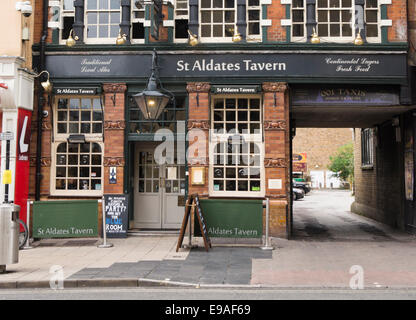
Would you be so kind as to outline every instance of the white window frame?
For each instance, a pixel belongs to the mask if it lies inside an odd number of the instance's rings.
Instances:
[[[65,10],[64,7],[64,1],[66,0],[61,0],[60,3],[60,20],[59,25],[60,23],[59,34],[59,43],[62,44],[66,44],[66,40],[68,39],[62,39],[62,35],[64,27],[64,17],[75,17],[75,8],[72,10]]]
[[[140,44],[144,44],[145,42],[145,33],[143,39],[133,39],[132,34],[133,36],[133,23],[139,22],[145,25],[145,20],[146,10],[144,5],[143,8],[144,9],[139,10],[134,4],[136,0],[132,0],[131,3],[131,18],[130,39],[131,43]],[[144,13],[143,18],[136,18],[135,16],[135,12],[140,12],[138,11],[143,11]]]
[[[212,28],[213,25],[220,25],[224,26],[225,22],[219,23],[214,23],[212,20],[209,24],[207,23],[202,24],[202,12],[205,11],[211,11],[209,12],[218,11],[225,11],[234,10],[234,22],[228,24],[233,24],[235,29],[236,28],[237,20],[237,1],[234,1],[234,8],[224,8],[226,7],[218,8],[202,8],[202,0],[199,0],[199,15],[198,19],[199,23],[199,39],[204,43],[219,43],[217,42],[225,43],[232,42],[232,36],[228,37],[225,36],[221,37],[202,37],[202,25],[210,25],[211,27],[211,31],[213,31]]]
[[[306,21],[306,2],[305,0],[301,0],[303,3],[303,22],[294,22],[293,17],[293,10],[295,10],[300,11],[301,9],[297,7],[298,8],[293,8],[293,1],[292,3],[290,11],[291,23],[292,23],[291,30],[291,41],[295,42],[304,40],[305,42],[307,38]],[[304,36],[293,36],[293,32],[294,30],[293,26],[294,24],[303,26],[303,32]]]
[[[54,140],[51,145],[52,161],[50,175],[50,192],[52,196],[88,196],[94,197],[103,195],[104,183],[104,167],[103,163],[104,159],[104,152],[103,133],[99,134],[85,134],[86,143],[96,143],[100,145],[101,149],[101,190],[62,190],[56,189],[57,148],[60,143],[68,143],[67,139],[71,133],[57,133],[58,115],[58,99],[100,99],[100,96],[84,95],[56,95],[54,100],[53,109],[53,124]],[[78,181],[81,177],[77,177]],[[87,178],[91,180],[91,176]],[[102,128],[102,129],[104,133],[104,128]],[[78,169],[80,166],[78,163]],[[98,165],[94,166],[98,168]],[[104,114],[102,114],[103,118]]]
[[[342,21],[331,23],[330,20],[330,11],[337,11],[341,14],[342,9],[348,9],[346,7],[342,7],[342,0],[339,0],[340,6],[331,8],[330,3],[331,0],[327,0],[328,6],[325,8],[319,8],[318,6],[319,0],[317,0],[316,3],[316,31],[319,37],[324,40],[331,42],[337,42],[341,43],[346,42],[352,42],[355,38],[355,30],[354,25],[350,24],[355,21],[355,1],[351,0],[351,7],[347,7],[351,11],[351,19],[349,24],[351,25],[351,36],[321,36],[319,32],[319,21],[318,23],[319,15],[319,11],[323,11],[328,12],[328,21],[320,24],[324,25],[328,25],[328,34],[330,34],[330,28],[331,24],[334,25],[339,25],[340,29],[340,33],[342,33],[342,25],[347,23],[342,23]]]
[[[369,10],[374,11],[372,10],[377,10],[377,23],[370,23],[372,24],[376,24],[377,26],[377,32],[378,36],[376,37],[370,37],[366,36],[366,38],[367,42],[372,43],[380,43],[381,41],[381,11],[380,2],[381,1],[377,0],[377,7],[375,8],[367,8],[367,0],[365,0],[364,11],[364,20],[366,21],[366,11]],[[367,25],[367,22],[365,22],[366,23]]]
[[[187,10],[186,8],[187,14],[179,14],[178,15],[177,10],[175,5],[174,13],[174,17],[173,21],[175,22],[175,20],[180,19],[188,20],[189,23],[189,0],[179,0],[182,2],[186,2],[187,6]],[[188,38],[176,38],[175,35],[175,29],[174,27],[173,34],[174,42],[177,43],[186,43],[188,42]],[[185,9],[179,9],[179,11],[185,11]],[[178,0],[175,2],[177,3]]]
[[[249,6],[249,1],[247,0],[246,11],[246,20],[247,25],[246,30],[246,35],[247,41],[261,41],[262,39],[262,23],[261,25],[262,19],[262,5],[260,0],[259,0],[259,4],[256,6]],[[253,22],[257,22],[259,26],[259,34],[257,35],[249,35],[249,22],[250,24],[249,15],[249,11],[252,10],[258,10],[259,12],[259,20],[253,20]]]
[[[118,34],[114,37],[110,37],[102,38],[98,37],[99,33],[99,28],[100,24],[96,23],[97,29],[97,38],[88,38],[88,13],[91,12],[96,12],[98,16],[99,12],[110,12],[108,13],[118,12],[120,16],[120,21],[118,24],[118,26],[121,22],[121,14],[122,16],[121,8],[121,4],[118,10],[116,9],[100,9],[98,8],[99,2],[101,0],[97,0],[97,9],[88,9],[88,1],[90,0],[85,0],[84,9],[84,19],[85,23],[84,32],[84,42],[87,44],[114,44],[117,38]],[[110,27],[112,24],[109,22],[106,24]],[[109,6],[110,4],[110,0],[108,0],[109,2]]]
[[[261,95],[213,95],[211,98],[211,125],[209,147],[209,195],[217,197],[240,197],[249,198],[264,197],[265,193],[265,174],[264,163],[265,145],[263,139],[263,101]],[[214,103],[215,99],[228,99],[259,99],[260,123],[260,133],[256,134],[238,134],[248,143],[255,143],[258,147],[260,151],[260,159],[259,163],[260,173],[260,191],[214,191],[214,150],[218,143],[223,143],[228,141],[228,139],[234,134],[230,133],[219,134],[214,132]],[[243,167],[248,165],[243,163]],[[223,180],[225,180],[225,171]],[[238,188],[238,184],[236,184],[236,188]],[[235,120],[238,124],[238,119]],[[233,166],[238,167],[238,164]],[[250,182],[250,179],[246,180]]]

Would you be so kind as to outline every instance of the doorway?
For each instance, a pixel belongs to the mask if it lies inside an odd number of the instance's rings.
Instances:
[[[136,146],[134,168],[134,201],[135,205],[134,212],[134,228],[145,229],[180,229],[185,207],[185,165],[177,163],[176,151],[173,164],[158,164],[154,156],[157,143],[141,143],[140,146]]]

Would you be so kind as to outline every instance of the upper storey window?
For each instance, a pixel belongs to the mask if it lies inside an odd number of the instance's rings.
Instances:
[[[361,35],[365,29],[365,36],[368,42],[376,42],[380,41],[379,21],[379,7],[378,0],[365,0],[364,11],[363,7],[356,5],[354,0],[316,0],[315,6],[316,10],[315,14],[316,18],[316,32],[323,42],[351,42],[356,36],[357,31],[361,29]],[[292,37],[293,41],[306,41],[307,34],[306,23],[307,19],[306,14],[306,0],[293,0],[291,9],[292,31]]]
[[[236,1],[232,0],[200,0],[200,34],[203,41],[222,41],[220,40],[230,41],[234,33],[234,29],[236,24]]]
[[[86,0],[86,42],[99,42],[101,43],[112,42],[116,39],[119,32],[121,19],[120,16],[120,0]]]

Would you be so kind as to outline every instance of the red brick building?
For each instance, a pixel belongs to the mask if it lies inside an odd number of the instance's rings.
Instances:
[[[34,67],[50,72],[55,91],[47,95],[38,88],[32,129],[30,193],[36,200],[79,199],[100,199],[103,194],[128,194],[130,206],[129,228],[179,229],[184,210],[183,198],[195,192],[226,219],[227,211],[220,211],[225,202],[243,209],[245,202],[270,198],[270,223],[272,236],[287,237],[290,233],[291,209],[291,129],[297,127],[367,127],[391,119],[393,115],[411,109],[407,68],[407,31],[406,0],[239,0],[115,1],[76,0],[72,1],[36,1],[36,17],[48,17],[35,21]],[[157,67],[158,88],[174,97],[156,119],[149,119],[139,107],[135,96],[144,90],[151,74],[152,64]],[[77,39],[74,46],[65,46],[69,35]],[[188,43],[195,37],[200,42],[193,47]],[[155,154],[162,158],[171,160],[160,164]],[[115,44],[125,34],[125,44]],[[193,151],[185,158],[185,150]],[[160,152],[161,142],[165,151]]]

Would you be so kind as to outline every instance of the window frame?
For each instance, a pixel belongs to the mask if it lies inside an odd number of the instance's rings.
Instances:
[[[199,24],[198,29],[199,38],[202,43],[227,43],[232,42],[232,36],[228,37],[225,36],[221,37],[202,37],[202,25],[211,25],[211,34],[213,34],[213,25],[222,25],[224,29],[225,24],[224,20],[222,23],[214,23],[211,18],[211,23],[202,23],[202,11],[206,11],[204,12],[223,11],[221,12],[234,10],[234,22],[228,24],[233,24],[235,29],[237,25],[237,1],[234,1],[234,8],[227,8],[224,6],[221,8],[212,8],[214,7],[206,8],[202,8],[202,1],[204,0],[199,0],[198,20]],[[210,17],[212,18],[212,13]],[[212,1],[211,4],[212,6]]]
[[[377,11],[377,22],[369,23],[377,26],[377,37],[370,37],[366,35],[366,41],[369,43],[381,43],[381,6],[380,1],[376,0],[378,5],[375,7],[367,7],[367,0],[365,0],[364,5],[364,22],[367,26],[366,17],[366,11]],[[318,11],[325,11],[325,9],[318,10],[318,1],[316,1],[315,7],[316,27],[316,31],[322,42],[345,43],[353,42],[356,36],[356,31],[353,25],[352,29],[352,35],[343,37],[329,36],[321,36],[318,29]],[[303,22],[301,23],[297,22],[296,25],[300,24],[303,25],[304,35],[303,37],[297,36],[293,36],[293,30],[294,32],[293,24],[294,26],[293,17],[293,11],[300,9],[294,8],[292,3],[290,10],[291,24],[291,42],[296,42],[307,41],[306,15],[307,13],[306,6],[306,2],[307,1],[303,0]],[[351,21],[355,21],[356,11],[355,9],[356,5],[355,0],[351,0],[351,8],[352,16]],[[341,7],[336,7],[331,11],[337,10],[341,11],[344,9]],[[342,30],[342,21],[337,22]],[[330,26],[330,20],[324,23]],[[326,10],[328,12],[332,10]],[[328,20],[330,19],[328,14]],[[340,5],[342,2],[340,0]],[[327,8],[331,9],[330,7]]]
[[[72,10],[65,10],[64,7],[64,1],[66,0],[61,0],[60,2],[59,11],[60,9],[59,26],[60,24],[59,31],[59,44],[66,44],[67,37],[66,39],[63,39],[64,23],[64,18],[67,17],[73,17],[75,20],[75,8],[74,6]]]
[[[179,1],[186,2],[187,6],[187,14],[178,14],[177,11],[185,11],[185,9],[177,9],[176,6],[177,1],[175,2],[174,15],[173,22],[174,20],[173,38],[174,43],[186,43],[190,40],[189,39],[188,37],[184,38],[177,38],[175,37],[176,31],[176,20],[187,20],[189,25],[189,9],[190,11],[189,4],[189,0],[181,0]]]
[[[136,7],[134,3],[137,0],[131,0],[131,13],[130,11],[131,16],[131,20],[130,37],[130,42],[133,44],[144,44],[146,36],[144,24],[145,24],[146,16],[146,8],[145,6],[140,10]],[[143,39],[134,39],[133,36],[133,23],[137,23],[135,22],[141,23],[143,24],[144,32],[144,34]],[[145,12],[144,13],[143,18],[136,18],[135,16],[135,12],[139,12],[141,11]]]
[[[262,41],[262,27],[261,23],[262,19],[262,8],[261,1],[259,0],[259,4],[256,6],[249,6],[249,0],[247,0],[246,5],[246,21],[247,25],[246,30],[246,35],[247,41]],[[259,21],[255,20],[253,21],[258,22],[259,26],[259,34],[257,35],[250,35],[249,32],[249,24],[250,22],[249,17],[249,13],[250,9],[251,11],[258,10],[259,12]]]
[[[234,197],[255,198],[264,197],[265,193],[265,173],[264,162],[265,150],[263,126],[263,100],[261,94],[243,95],[224,95],[220,94],[211,96],[211,107],[210,114],[211,118],[210,122],[211,126],[209,141],[209,169],[208,176],[209,196],[218,197]],[[243,137],[246,143],[254,143],[258,146],[260,159],[259,163],[260,175],[260,179],[253,179],[256,180],[260,180],[260,191],[225,191],[227,190],[219,191],[214,191],[214,150],[218,143],[222,143],[227,142],[229,138],[233,135],[229,133],[219,134],[214,133],[214,107],[215,99],[228,99],[259,99],[259,122],[260,126],[259,134],[239,134],[239,136]],[[239,168],[237,164],[234,164],[235,168]],[[248,163],[243,165],[249,167]],[[224,182],[226,179],[224,171]],[[224,164],[224,168],[229,165]],[[236,123],[238,123],[238,119],[236,119]],[[249,177],[246,181],[250,181]],[[224,113],[226,109],[224,106]],[[251,123],[248,120],[247,123]]]
[[[59,99],[99,99],[103,118],[104,120],[104,112],[100,95],[55,95],[52,108],[53,118],[53,136],[54,138],[51,144],[52,156],[50,176],[50,194],[53,196],[80,196],[93,197],[102,196],[104,187],[104,144],[103,140],[104,128],[102,125],[102,133],[95,133],[85,134],[85,143],[97,143],[101,148],[101,165],[99,166],[101,169],[101,190],[85,190],[81,189],[71,190],[64,190],[56,189],[57,169],[57,148],[62,143],[68,143],[67,139],[69,138],[70,133],[57,133],[58,121],[58,103]],[[87,178],[91,181],[91,175]],[[80,168],[79,163],[76,167]],[[76,179],[80,180],[79,175]],[[91,163],[88,167],[92,167]],[[98,165],[94,166],[98,168]]]
[[[361,168],[366,169],[372,169],[374,166],[374,130],[371,128],[363,128],[365,129],[361,129],[360,135],[361,145]]]
[[[88,9],[88,1],[90,0],[85,0],[84,9],[84,42],[87,44],[114,44],[117,38],[118,34],[114,37],[106,37],[104,38],[98,37],[99,33],[99,26],[102,24],[98,24],[98,16],[100,12],[106,12],[111,13],[118,12],[120,17],[120,22],[117,24],[120,31],[120,25],[122,17],[121,6],[120,4],[118,11],[117,9],[111,9],[110,0],[109,1],[109,8],[104,10],[105,9],[99,9],[99,0],[97,0],[97,9]],[[93,38],[88,38],[88,12],[97,12],[97,24],[93,24],[97,26],[97,37]],[[111,26],[110,19],[112,19],[109,16],[109,21],[106,26]]]

